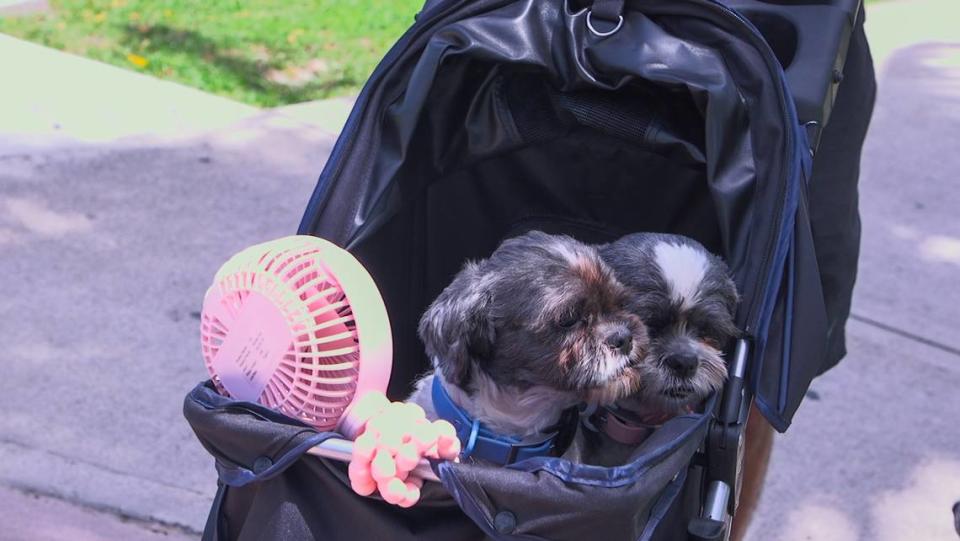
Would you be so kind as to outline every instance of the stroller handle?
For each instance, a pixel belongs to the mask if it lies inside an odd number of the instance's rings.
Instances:
[[[343,462],[350,462],[352,456],[353,442],[349,440],[338,438],[330,438],[310,449],[306,453],[316,456],[335,460]],[[429,462],[422,459],[412,472],[416,476],[425,480],[439,482],[439,479],[433,470]]]

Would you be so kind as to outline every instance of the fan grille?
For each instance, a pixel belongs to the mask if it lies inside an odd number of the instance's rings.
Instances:
[[[354,314],[345,292],[323,264],[322,249],[304,242],[283,248],[264,251],[265,245],[253,247],[235,256],[222,268],[205,300],[201,321],[202,354],[211,377],[219,392],[240,399],[257,401],[322,430],[332,430],[355,396],[359,373],[360,351]],[[250,300],[256,296],[264,298],[287,326],[289,337],[281,350],[273,352],[271,360],[258,358],[253,362],[243,358],[222,359],[218,356],[235,333],[243,332],[244,309],[265,310]],[[249,381],[262,381],[252,396],[244,396],[243,388],[231,384],[228,378],[220,375],[226,362],[233,363],[228,369],[238,372]],[[262,320],[266,314],[258,313],[249,317]]]

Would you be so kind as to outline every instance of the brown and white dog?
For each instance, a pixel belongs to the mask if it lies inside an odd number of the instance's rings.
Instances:
[[[410,400],[422,406],[430,417],[435,417],[430,392],[434,378],[439,378],[452,399],[466,412],[492,430],[515,438],[526,438],[556,425],[563,411],[584,401],[610,403],[634,393],[640,384],[641,362],[648,354],[647,331],[639,316],[627,308],[632,296],[601,257],[597,249],[566,236],[555,236],[536,231],[504,241],[487,259],[467,264],[425,312],[418,330],[435,370],[420,380]]]
[[[560,454],[576,427],[576,415],[563,415],[582,402],[612,403],[637,391],[640,383],[640,364],[647,355],[648,337],[640,317],[628,309],[630,295],[595,249],[568,237],[532,232],[504,241],[487,259],[467,264],[422,316],[418,330],[434,369],[420,380],[408,401],[423,408],[418,412],[408,404],[390,404],[369,418],[363,432],[355,441],[349,476],[355,491],[366,496],[378,490],[385,501],[406,507],[419,500],[421,480],[407,478],[420,458],[471,458],[502,465],[529,457]],[[434,429],[422,424],[424,413]]]
[[[641,384],[637,392],[617,402],[614,407],[600,408],[587,424],[600,432],[583,452],[594,457],[590,461],[605,465],[621,463],[656,427],[673,417],[690,411],[712,392],[721,388],[728,374],[722,354],[725,345],[739,334],[733,320],[739,296],[726,264],[694,240],[683,236],[655,233],[636,233],[600,248],[601,255],[630,293],[629,310],[641,318],[647,327],[650,342],[644,360],[637,366]]]

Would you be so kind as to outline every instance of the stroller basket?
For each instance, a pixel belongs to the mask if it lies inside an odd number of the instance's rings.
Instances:
[[[736,508],[739,442],[751,399],[775,427],[785,431],[824,355],[826,318],[807,210],[805,184],[819,127],[827,120],[835,82],[829,77],[801,77],[800,118],[782,67],[833,74],[856,15],[856,1],[795,6],[743,0],[741,7],[763,28],[796,31],[769,44],[742,14],[711,0],[634,1],[438,0],[429,3],[370,78],[320,178],[299,232],[322,236],[353,251],[382,289],[394,330],[395,363],[389,395],[402,400],[428,364],[415,332],[420,314],[468,259],[487,256],[502,239],[532,229],[568,234],[586,242],[606,242],[635,230],[686,234],[727,259],[743,298],[736,320],[745,335],[729,353],[731,377],[722,394],[710,398],[702,411],[670,419],[615,468],[586,465],[562,456],[528,459],[504,468],[467,462],[433,464],[442,484],[428,483],[417,506],[403,510],[351,492],[344,464],[303,454],[338,434],[321,433],[261,406],[220,397],[207,382],[186,396],[184,413],[204,447],[215,457],[221,484],[203,539],[585,539],[686,539],[724,539],[725,523]],[[802,32],[813,11],[840,37],[810,42]]]

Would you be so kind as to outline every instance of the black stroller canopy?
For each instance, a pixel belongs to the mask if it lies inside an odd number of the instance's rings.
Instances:
[[[797,244],[791,239],[804,143],[774,57],[736,17],[715,5],[701,2],[652,3],[626,13],[622,27],[609,37],[595,36],[584,22],[589,12],[562,2],[447,2],[425,8],[420,21],[430,17],[435,32],[420,36],[413,28],[371,78],[320,180],[301,227],[301,233],[316,234],[347,246],[364,262],[384,292],[395,331],[395,373],[390,390],[395,398],[405,397],[414,378],[427,367],[415,330],[420,314],[466,260],[487,256],[503,238],[532,229],[568,234],[589,242],[604,242],[633,231],[664,231],[692,236],[728,260],[744,299],[738,317],[740,326],[763,347],[782,281],[783,259]],[[776,333],[769,369],[757,366],[750,378],[758,389],[758,402],[778,429],[785,429],[822,356],[816,338],[802,342],[810,366],[784,365],[780,332]],[[802,287],[817,289],[805,303],[817,314],[819,285],[811,251],[803,256]],[[814,316],[797,331],[811,337],[823,332]],[[806,218],[798,225],[809,236]]]

